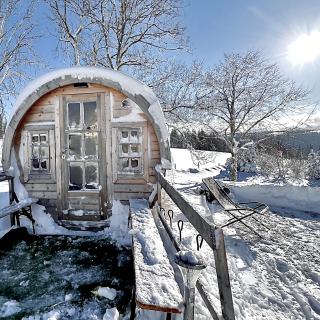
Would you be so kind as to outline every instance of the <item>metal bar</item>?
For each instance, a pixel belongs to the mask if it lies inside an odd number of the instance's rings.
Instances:
[[[246,222],[240,221],[239,222],[241,223],[245,226],[250,230],[261,238],[263,237],[252,228],[245,223]],[[231,212],[229,212],[231,216],[232,215],[235,219],[238,219],[238,216],[235,215]]]
[[[244,219],[254,214],[254,212],[250,213],[250,214],[239,217],[236,219],[237,218],[232,218],[230,219],[231,221],[221,226],[221,228],[223,228],[232,224],[236,222],[239,222]]]

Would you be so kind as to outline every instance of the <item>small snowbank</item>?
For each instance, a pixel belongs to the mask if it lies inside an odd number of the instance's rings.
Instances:
[[[238,201],[257,201],[265,203],[270,207],[287,208],[296,211],[300,211],[316,213],[320,213],[320,188],[316,187],[300,186],[285,184],[287,185],[279,185],[270,183],[260,184],[251,184],[239,182],[229,182],[223,181],[227,183],[231,190],[234,194]]]
[[[199,168],[202,169],[213,167],[220,165],[224,165],[226,161],[230,156],[229,153],[213,151],[194,150],[195,155],[201,158]],[[178,170],[187,170],[190,168],[198,168],[198,162],[195,157],[195,164],[192,159],[192,155],[189,149],[183,149],[171,148],[171,152],[173,160],[174,167]]]

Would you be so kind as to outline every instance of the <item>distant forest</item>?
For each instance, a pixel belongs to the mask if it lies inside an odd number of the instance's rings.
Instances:
[[[256,134],[258,133],[252,134],[251,140],[255,141],[262,140],[258,145],[258,149],[277,149],[282,151],[285,156],[291,157],[306,158],[312,148],[315,151],[320,150],[320,132],[314,131],[296,130],[298,131],[277,134],[263,133]],[[225,142],[212,133],[201,130],[182,130],[172,129],[170,135],[171,147],[176,148],[191,148],[198,150],[218,151],[223,152],[230,152]]]

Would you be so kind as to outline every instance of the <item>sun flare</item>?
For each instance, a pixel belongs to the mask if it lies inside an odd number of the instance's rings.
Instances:
[[[297,39],[290,44],[288,48],[288,58],[290,62],[294,65],[303,65],[307,63],[313,62],[316,58],[320,56],[320,31],[315,31],[308,34],[304,34],[300,35]]]

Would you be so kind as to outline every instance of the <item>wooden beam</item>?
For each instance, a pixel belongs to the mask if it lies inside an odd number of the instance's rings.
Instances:
[[[157,167],[156,170],[156,176],[158,182],[171,198],[186,217],[189,221],[208,244],[215,251],[215,242],[214,235],[215,225],[211,224],[207,219],[199,214],[184,197],[181,193],[176,190],[170,182],[166,180]]]

